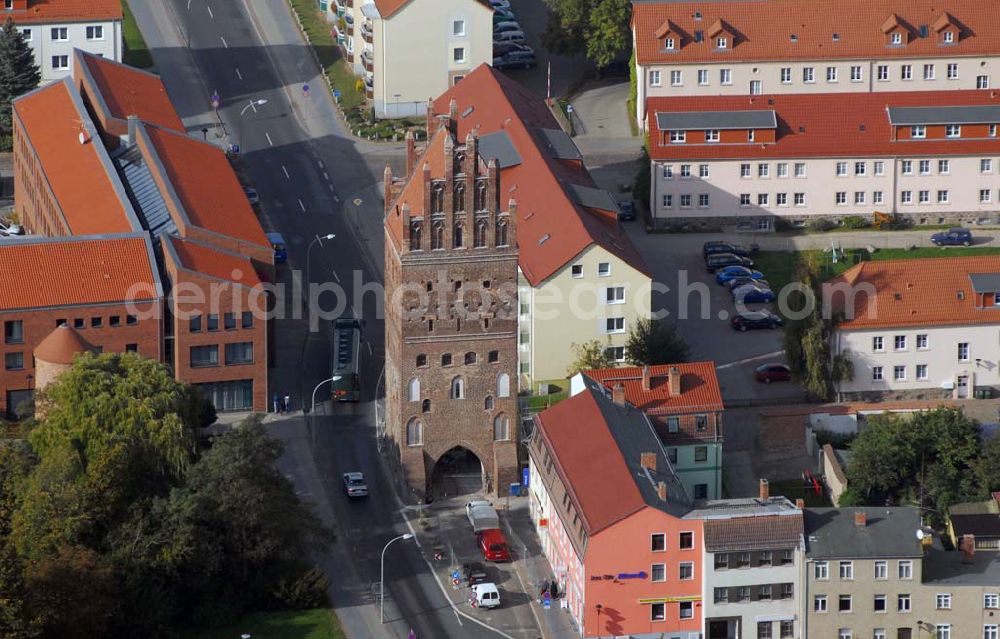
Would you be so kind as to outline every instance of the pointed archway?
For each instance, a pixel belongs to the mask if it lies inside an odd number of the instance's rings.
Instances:
[[[435,497],[450,497],[476,493],[484,490],[487,474],[481,460],[474,452],[463,446],[455,446],[448,450],[438,458],[432,469],[429,490],[429,494]]]

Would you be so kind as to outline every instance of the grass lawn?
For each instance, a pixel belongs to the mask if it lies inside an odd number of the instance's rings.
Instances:
[[[126,0],[121,1],[124,17],[123,25],[124,49],[124,63],[139,68],[150,68],[153,64],[152,57]]]
[[[340,102],[345,112],[364,103],[364,95],[356,90],[355,86],[358,79],[349,68],[347,61],[343,58],[332,33],[333,24],[327,21],[318,8],[315,0],[288,0],[301,22],[307,38],[332,84],[341,93]]]
[[[182,634],[183,639],[237,639],[244,633],[250,634],[253,639],[345,639],[344,634],[335,615],[331,609],[315,609],[306,611],[288,611],[269,613],[256,613],[245,616],[241,621],[231,627]]]
[[[567,398],[569,390],[569,380],[564,378],[562,379],[535,381],[535,388],[532,390],[537,390],[539,384],[548,384],[552,392],[546,395],[533,395],[528,397],[527,402],[528,408],[534,410],[542,410],[551,406]]]
[[[784,496],[794,503],[796,499],[802,498],[805,502],[806,507],[830,507],[832,504],[825,494],[822,496],[817,496],[811,488],[807,489],[803,482],[799,480],[793,480],[781,482],[770,482],[770,494],[776,496]]]

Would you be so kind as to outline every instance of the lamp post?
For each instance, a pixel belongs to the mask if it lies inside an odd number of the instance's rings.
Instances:
[[[262,106],[268,103],[268,99],[260,98],[258,99],[251,99],[241,110],[239,114],[240,119],[239,129],[240,127],[239,142],[242,146],[243,127],[242,124],[243,120],[242,119],[247,110],[251,109],[256,115],[258,106]]]
[[[325,383],[339,381],[343,377],[339,375],[335,375],[330,378],[323,380],[316,385],[312,393],[311,406],[309,416],[309,422],[311,442],[311,448],[315,451],[315,432],[313,415],[315,411],[316,393],[321,386]]]
[[[390,540],[386,543],[382,551],[381,556],[380,583],[380,622],[384,625],[384,564],[385,552],[392,543],[399,540],[407,540],[412,538],[415,536],[410,533],[406,533]]]
[[[332,233],[322,236],[317,235],[310,243],[307,248],[306,265],[306,280],[305,284],[306,292],[311,284],[310,270],[311,262],[311,251],[314,245],[318,243],[321,245],[323,240],[331,240],[335,239],[336,235]],[[307,308],[307,313],[311,313],[311,309]],[[307,296],[307,302],[309,299],[308,294]]]

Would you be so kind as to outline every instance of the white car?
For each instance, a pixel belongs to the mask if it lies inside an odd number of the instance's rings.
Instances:
[[[480,608],[495,608],[500,606],[500,597],[499,592],[495,584],[490,582],[473,585],[471,589],[472,593],[475,598],[476,606]]]
[[[368,489],[364,475],[360,472],[351,472],[343,474],[344,487],[347,495],[352,498],[357,497],[364,497],[368,496]]]

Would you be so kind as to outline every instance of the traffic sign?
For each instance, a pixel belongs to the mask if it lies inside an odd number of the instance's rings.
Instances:
[[[304,83],[302,87],[303,95],[304,97],[308,97],[310,88],[308,83]]]
[[[211,97],[211,104],[214,109],[218,109],[220,105],[220,97],[217,91],[214,91]]]

